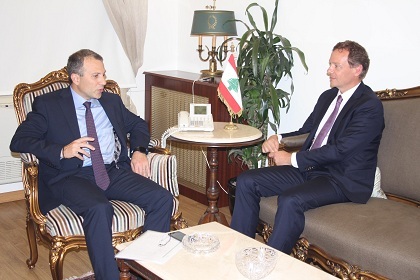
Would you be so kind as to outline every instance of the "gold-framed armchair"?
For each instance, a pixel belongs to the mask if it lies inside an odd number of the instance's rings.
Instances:
[[[49,250],[49,264],[53,280],[59,280],[63,279],[63,261],[67,252],[87,249],[82,226],[82,218],[66,207],[62,205],[50,211],[45,216],[40,210],[38,198],[38,160],[33,154],[21,154],[22,164],[22,177],[27,211],[26,220],[26,227],[30,251],[30,255],[27,261],[28,268],[34,268],[38,258],[37,242],[43,243]],[[179,193],[177,179],[177,166],[176,157],[167,150],[159,147],[159,141],[151,140],[148,157],[151,170],[151,179],[170,191],[174,197],[174,205],[171,225],[171,229],[180,229],[188,226],[178,209],[179,203],[178,199]],[[32,103],[35,97],[47,93],[69,86],[69,78],[65,67],[59,70],[51,72],[35,83],[22,83],[17,85],[14,90],[13,97],[14,106],[19,125],[25,120],[27,115],[32,109]],[[145,214],[144,210],[137,206],[126,202],[111,200],[114,207],[113,232],[113,246],[135,239],[141,233],[144,222]],[[108,80],[104,90],[120,95],[120,89],[116,81]]]

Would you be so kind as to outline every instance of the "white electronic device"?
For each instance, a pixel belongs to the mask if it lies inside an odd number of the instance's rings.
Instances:
[[[190,113],[181,110],[178,114],[178,127],[179,131],[213,131],[214,129],[213,118],[211,112],[211,104],[199,104],[192,103],[190,106]]]

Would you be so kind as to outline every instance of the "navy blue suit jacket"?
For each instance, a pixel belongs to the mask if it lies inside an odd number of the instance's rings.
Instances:
[[[52,184],[67,176],[77,173],[83,165],[83,161],[77,158],[64,159],[60,160],[60,153],[64,146],[81,137],[70,88],[66,88],[37,97],[33,103],[32,112],[28,113],[26,120],[18,127],[10,145],[10,149],[15,152],[32,153],[39,159],[39,200],[42,212],[45,213],[59,205],[49,194],[48,187]],[[117,164],[123,168],[131,169],[127,148],[127,133],[130,133],[130,141],[131,147],[143,146],[147,148],[150,137],[147,123],[142,119],[129,111],[124,105],[120,97],[112,93],[104,92],[99,100],[121,142],[121,153]]]
[[[338,89],[334,88],[328,90],[321,94],[312,112],[299,131],[283,134],[282,137],[310,133],[302,148],[296,156],[300,172],[306,172],[320,170],[328,172],[334,179],[350,201],[361,203],[366,203],[372,192],[377,162],[377,154],[384,127],[384,116],[382,103],[372,90],[362,82],[340,112],[331,130],[326,144],[319,149],[309,150],[319,125],[329,106],[337,95]]]

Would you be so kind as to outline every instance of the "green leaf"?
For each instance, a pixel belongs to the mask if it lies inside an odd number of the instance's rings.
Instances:
[[[277,16],[278,4],[278,0],[276,0],[275,5],[275,6],[272,17],[272,22],[270,30],[273,31],[277,23]]]
[[[272,104],[271,109],[272,109],[272,113],[275,123],[279,123],[280,121],[280,104],[276,89],[271,85],[270,88],[271,100]]]
[[[248,17],[248,19],[250,23],[254,28],[255,30],[257,27],[255,21],[253,19],[252,15],[249,11],[249,9],[255,6],[259,6],[259,4],[255,3],[253,3],[249,5],[246,9],[246,13]]]
[[[254,43],[253,44],[254,48],[252,50],[252,59],[253,75],[256,76],[258,75],[258,64],[259,52],[259,48],[260,40],[253,36]]]

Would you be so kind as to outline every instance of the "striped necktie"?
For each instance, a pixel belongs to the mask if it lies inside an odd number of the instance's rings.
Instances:
[[[105,166],[100,148],[94,121],[93,116],[91,110],[91,102],[86,102],[83,104],[86,108],[86,115],[85,113],[86,121],[87,133],[88,137],[93,137],[95,140],[90,143],[91,145],[95,147],[95,150],[91,150],[90,153],[94,175],[96,183],[101,189],[106,190],[110,184],[110,180]]]

